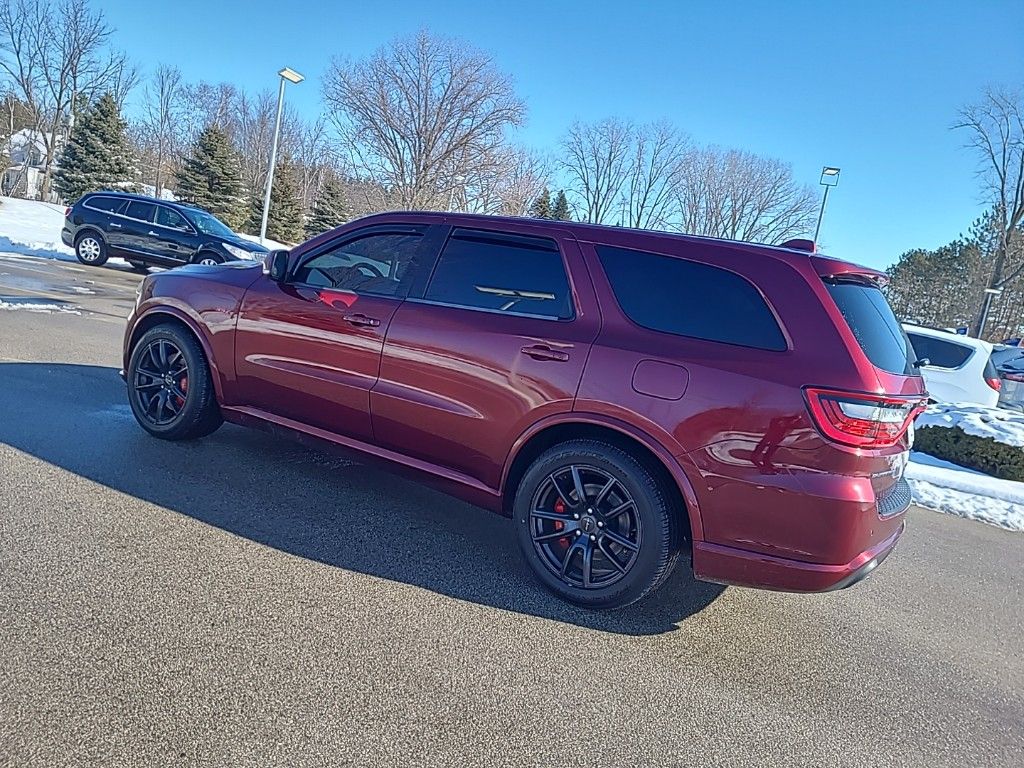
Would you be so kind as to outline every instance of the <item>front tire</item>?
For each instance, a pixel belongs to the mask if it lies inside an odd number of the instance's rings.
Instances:
[[[172,441],[194,439],[211,434],[221,425],[223,420],[215,396],[211,372],[202,348],[192,333],[178,325],[169,323],[155,326],[141,337],[132,351],[127,372],[128,399],[134,415],[140,426],[155,437]]]
[[[641,462],[621,448],[595,440],[574,440],[552,447],[532,463],[518,486],[514,504],[514,520],[520,547],[528,564],[544,586],[561,598],[586,608],[615,609],[634,603],[656,590],[672,572],[679,556],[679,511],[653,473]]]
[[[82,263],[89,266],[102,266],[108,259],[107,246],[102,236],[90,230],[79,235],[75,241],[75,251],[77,259]]]
[[[197,264],[209,266],[222,264],[224,261],[221,257],[214,253],[209,251],[202,251],[195,258],[195,263]]]

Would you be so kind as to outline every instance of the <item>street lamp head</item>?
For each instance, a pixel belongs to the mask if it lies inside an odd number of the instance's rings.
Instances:
[[[279,76],[293,83],[298,84],[304,80],[304,76],[292,69],[286,67],[279,71]]]
[[[820,184],[824,186],[835,186],[839,183],[840,169],[836,167],[823,167],[823,168],[820,180]]]

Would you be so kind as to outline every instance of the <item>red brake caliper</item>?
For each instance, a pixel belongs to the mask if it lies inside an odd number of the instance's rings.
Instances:
[[[557,514],[566,514],[566,507],[564,501],[560,498],[555,501],[554,510]],[[568,547],[570,542],[568,537],[564,537],[557,540],[560,547]],[[555,531],[563,530],[565,526],[563,522],[559,521],[554,521],[554,527]]]
[[[182,377],[179,386],[183,394],[187,394],[188,384],[188,379],[187,375]],[[183,406],[185,401],[183,397],[177,397],[179,407]]]

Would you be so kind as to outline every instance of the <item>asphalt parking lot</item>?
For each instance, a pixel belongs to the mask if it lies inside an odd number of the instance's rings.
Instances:
[[[613,614],[594,614],[568,607],[538,589],[521,563],[508,521],[374,470],[228,425],[201,443],[169,444],[150,439],[133,422],[118,375],[122,327],[140,277],[114,264],[103,268],[0,253],[0,764],[14,766],[102,765],[333,766],[345,765],[1020,766],[1024,745],[1024,536],[915,508],[905,538],[877,574],[849,591],[815,596],[776,594],[696,583],[681,570],[653,600]]]

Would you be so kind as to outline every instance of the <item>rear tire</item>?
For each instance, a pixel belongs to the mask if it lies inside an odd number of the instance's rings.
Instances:
[[[87,230],[76,237],[75,244],[75,251],[77,259],[82,263],[89,266],[101,266],[106,263],[108,257],[107,246],[102,236],[91,230]]]
[[[173,323],[159,324],[146,332],[137,342],[130,357],[127,374],[128,399],[134,415],[142,428],[157,438],[175,441],[201,438],[214,432],[224,422],[216,400],[210,368],[201,346],[191,332]]]
[[[537,458],[522,477],[514,502],[514,520],[521,551],[537,578],[550,591],[569,602],[591,609],[616,609],[632,604],[656,590],[672,572],[678,559],[680,539],[680,511],[654,474],[641,462],[621,448],[595,440],[580,439],[556,445]]]

